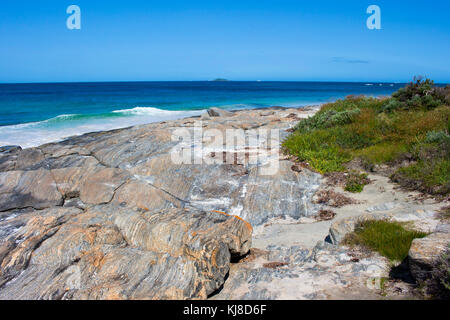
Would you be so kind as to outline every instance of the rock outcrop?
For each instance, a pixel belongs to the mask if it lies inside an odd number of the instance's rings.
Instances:
[[[277,246],[270,246],[263,250],[252,249],[250,256],[240,263],[232,266],[230,277],[225,284],[223,290],[213,299],[258,300],[268,300],[291,299],[297,300],[352,299],[375,299],[377,296],[375,291],[371,291],[367,288],[369,281],[378,279],[373,285],[374,289],[379,289],[379,278],[387,277],[389,272],[385,259],[379,256],[355,258],[347,249],[321,241],[312,249],[307,249],[300,246],[283,247]]]
[[[396,190],[387,177],[371,176],[372,183],[360,194],[350,195],[343,190],[335,189],[353,201],[316,201],[325,186],[321,176],[295,164],[277,152],[279,144],[298,120],[314,113],[316,109],[287,109],[275,107],[270,109],[237,111],[211,110],[202,116],[83,135],[33,148],[23,149],[18,146],[0,147],[0,299],[330,299],[374,299],[388,290],[380,284],[389,274],[390,262],[379,255],[337,245],[360,222],[367,219],[385,219],[410,223],[412,228],[431,233],[427,238],[414,240],[409,256],[412,274],[418,279],[426,278],[431,267],[449,239],[449,228],[438,220],[437,213],[442,204],[414,200],[414,195]],[[411,289],[396,282],[390,285],[393,298],[401,298]],[[211,144],[211,137],[198,134],[198,129],[223,134],[223,144]],[[234,146],[226,145],[226,133],[233,128],[246,139],[237,139]],[[188,154],[188,162],[173,161],[173,150]],[[321,209],[333,211],[332,220],[315,218]],[[266,173],[274,158],[278,160],[275,172]],[[279,140],[267,133],[279,129]],[[326,199],[334,191],[326,189]],[[257,162],[248,161],[257,155]]]
[[[440,258],[446,251],[450,249],[450,234],[446,232],[435,232],[423,238],[418,239],[414,239],[409,250],[408,259],[411,273],[414,278],[419,281],[423,281],[431,277],[431,272]],[[443,230],[441,229],[437,231]]]
[[[213,107],[213,108],[208,109],[208,111],[207,112],[210,117],[223,117],[232,116],[233,114],[232,112],[225,110]]]
[[[217,213],[175,208],[154,212],[140,212],[111,204],[102,206],[95,206],[85,211],[75,208],[55,208],[40,210],[20,210],[13,212],[13,217],[0,223],[3,241],[1,249],[0,299],[166,299],[205,298],[222,284],[229,269],[230,255],[240,256],[248,252],[251,242],[251,228],[240,220],[233,217]]]
[[[0,299],[204,299],[222,286],[229,271],[231,258],[244,256],[251,246],[252,226],[259,226],[274,217],[290,217],[295,218],[314,215],[318,207],[309,201],[321,182],[321,176],[305,170],[298,172],[291,170],[292,163],[283,159],[276,174],[264,175],[261,169],[274,154],[270,146],[251,146],[239,144],[231,149],[225,146],[207,147],[198,152],[196,148],[204,141],[194,135],[196,121],[202,121],[201,127],[225,133],[227,129],[240,129],[247,134],[254,134],[253,129],[281,129],[281,139],[302,115],[301,109],[275,109],[273,113],[265,111],[238,111],[231,114],[221,112],[211,120],[205,118],[192,118],[145,125],[105,132],[90,133],[34,148],[6,147],[0,149]],[[175,164],[170,155],[174,147],[184,144],[194,159],[199,157],[228,159],[224,163],[204,162],[196,164]],[[263,153],[262,160],[252,164],[235,161],[238,156]],[[182,128],[194,138],[186,142],[173,139],[172,131]]]

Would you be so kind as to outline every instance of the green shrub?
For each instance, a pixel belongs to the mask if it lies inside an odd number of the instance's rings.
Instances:
[[[426,137],[425,142],[430,143],[446,144],[450,144],[450,135],[448,135],[445,131],[441,130],[439,131],[431,131],[427,133]]]
[[[346,181],[345,190],[349,192],[355,193],[359,193],[363,191],[364,186],[370,183],[370,179],[369,181],[367,173],[350,172],[352,173],[349,173],[346,179]]]
[[[335,102],[326,104],[322,106],[321,111],[329,110],[331,109],[339,112],[347,110],[357,109],[372,109],[378,111],[380,111],[388,99],[386,98],[377,98],[369,97],[362,95],[356,96],[350,95],[343,99],[339,99]]]
[[[436,159],[419,160],[416,164],[401,168],[392,176],[392,180],[409,189],[413,189],[436,195],[446,195],[450,193],[450,158],[438,158]]]
[[[383,109],[384,112],[391,112],[397,110],[398,110],[404,107],[404,104],[400,103],[401,102],[395,99],[390,99],[386,104]]]
[[[297,126],[297,130],[301,132],[305,132],[312,131],[318,129],[324,129],[339,125],[350,123],[354,118],[361,111],[356,108],[355,109],[340,111],[340,112],[332,109],[319,112],[312,117],[302,120]]]
[[[392,98],[383,106],[383,111],[387,112],[391,112],[399,110],[408,110],[423,109],[430,110],[439,107],[447,101],[448,91],[449,89],[436,87],[433,81],[429,79],[424,80],[420,77],[415,77],[415,79],[403,88],[392,94]]]
[[[363,222],[356,226],[355,231],[344,238],[344,244],[349,245],[361,245],[377,252],[393,261],[401,262],[407,257],[413,239],[425,237],[427,234],[422,232],[414,231],[405,229],[401,223],[380,220],[378,221],[373,220]]]
[[[355,157],[361,158],[364,164],[368,167],[372,167],[372,165],[386,163],[390,163],[394,162],[398,159],[404,154],[408,152],[408,146],[404,143],[400,142],[396,143],[388,142],[384,142],[379,144],[378,144],[364,148],[360,150],[357,150],[353,153]]]
[[[418,77],[414,77],[414,79],[404,87],[400,89],[396,92],[392,94],[392,97],[398,99],[399,101],[406,102],[412,99],[415,95],[422,96],[428,93],[432,93],[434,89],[434,81],[428,79],[424,79],[420,76]]]
[[[450,105],[450,85],[445,85],[447,86],[443,87],[436,88],[436,94],[439,99],[445,103],[445,104]]]

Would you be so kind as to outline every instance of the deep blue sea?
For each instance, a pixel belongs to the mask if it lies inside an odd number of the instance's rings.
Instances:
[[[192,82],[121,82],[99,83],[56,83],[34,84],[0,84],[0,146],[9,145],[18,145],[25,147],[37,146],[48,142],[57,141],[69,136],[81,134],[88,132],[105,130],[196,115],[213,106],[228,109],[257,108],[275,106],[295,107],[299,106],[316,105],[337,100],[351,94],[362,94],[372,96],[390,95],[404,84],[384,83],[281,82],[248,82],[232,81],[222,82],[194,81]]]

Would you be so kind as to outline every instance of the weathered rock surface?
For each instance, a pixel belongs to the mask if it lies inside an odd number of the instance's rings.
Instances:
[[[0,149],[0,299],[203,299],[222,286],[229,271],[231,258],[245,255],[251,246],[252,226],[259,226],[274,217],[289,217],[296,218],[313,215],[317,207],[309,200],[321,182],[321,177],[307,170],[296,172],[291,170],[292,163],[283,159],[277,173],[269,177],[260,170],[274,154],[270,146],[249,146],[241,144],[231,149],[226,146],[207,147],[199,152],[193,152],[193,157],[226,158],[226,163],[175,164],[171,159],[171,152],[175,146],[185,143],[188,150],[195,151],[203,139],[195,138],[193,124],[201,119],[203,129],[213,129],[225,133],[227,129],[241,129],[250,135],[255,134],[254,129],[281,129],[281,139],[303,114],[300,109],[279,109],[272,112],[256,110],[228,113],[220,112],[219,116],[184,119],[104,132],[91,133],[34,148],[6,147]],[[187,143],[172,139],[172,131],[183,127],[194,138]],[[261,161],[253,164],[234,161],[239,155],[265,153]]]
[[[443,254],[449,249],[450,243],[450,234],[445,232],[436,232],[424,238],[413,240],[408,256],[409,264],[411,273],[416,280],[423,281],[430,277],[430,273],[433,269],[441,256]]]
[[[384,258],[377,256],[366,257],[356,260],[346,248],[335,246],[321,241],[312,249],[306,249],[300,246],[284,247],[270,246],[263,250],[252,249],[252,254],[241,263],[232,265],[229,278],[226,282],[222,291],[212,299],[267,300],[292,299],[296,300],[327,299],[373,299],[377,298],[376,291],[368,290],[367,283],[373,279],[379,279],[388,275],[389,269]],[[376,283],[372,286],[376,289]]]
[[[284,219],[276,217],[255,228],[253,236],[253,248],[250,255],[237,264],[232,264],[229,279],[225,282],[224,289],[212,299],[330,299],[418,299],[414,284],[390,278],[391,263],[386,259],[362,248],[350,248],[340,245],[328,243],[333,241],[330,231],[334,236],[334,243],[340,243],[347,233],[352,232],[357,222],[367,219],[384,219],[407,223],[408,227],[429,233],[438,232],[447,232],[449,226],[441,223],[439,211],[447,204],[431,199],[416,198],[417,193],[396,189],[396,185],[390,182],[388,177],[377,175],[369,175],[372,183],[366,186],[362,193],[352,194],[339,187],[331,187],[324,184],[319,188],[326,188],[356,200],[347,205],[336,207],[322,207],[337,213],[331,221],[319,221],[310,217],[303,217],[299,219]],[[394,271],[402,276],[409,277],[408,268]]]
[[[31,207],[38,209],[49,208],[47,207],[62,205],[63,201],[63,197],[58,191],[55,182],[51,173],[49,170],[42,169],[34,171],[16,171],[0,172],[0,211],[4,211],[16,208],[22,208]]]
[[[213,107],[213,108],[208,109],[207,113],[208,113],[209,116],[214,117],[221,117],[232,116],[233,114],[232,112],[225,110]]]
[[[0,299],[166,299],[205,298],[222,284],[228,271],[231,255],[241,256],[247,252],[251,243],[251,228],[240,220],[227,215],[175,208],[156,212],[140,212],[112,205],[95,206],[84,212],[74,208],[57,208],[38,211],[16,211],[0,224],[3,239],[0,248],[1,271],[0,276]]]

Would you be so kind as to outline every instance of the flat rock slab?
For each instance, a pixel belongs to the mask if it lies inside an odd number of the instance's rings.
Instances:
[[[49,170],[41,169],[40,170],[30,171],[14,171],[0,172],[0,211],[4,211],[16,208],[22,208],[31,207],[38,209],[49,208],[47,207],[62,205],[64,199],[57,189],[53,176]]]
[[[232,116],[233,114],[232,112],[225,110],[217,108],[209,108],[207,112],[210,117],[223,117]]]
[[[388,270],[385,259],[378,256],[374,256],[356,260],[350,255],[348,249],[321,242],[312,249],[306,249],[300,246],[285,247],[275,246],[269,246],[264,250],[252,249],[250,256],[246,257],[242,262],[232,265],[229,278],[225,284],[223,290],[212,298],[222,300],[226,299],[241,300],[276,300],[287,299],[302,300],[351,299],[377,299],[377,289],[367,285],[373,279],[379,279],[388,275]]]

